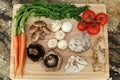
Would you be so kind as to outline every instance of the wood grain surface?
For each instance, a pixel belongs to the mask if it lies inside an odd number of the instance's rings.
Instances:
[[[41,65],[42,61],[35,62],[31,61],[27,56],[27,59],[24,70],[24,74],[23,78],[19,78],[18,76],[14,79],[19,80],[19,79],[26,80],[107,80],[109,76],[109,59],[108,44],[108,40],[107,25],[103,26],[105,27],[101,27],[101,30],[99,34],[92,36],[91,37],[92,47],[97,39],[97,38],[102,37],[104,37],[105,41],[105,48],[106,46],[105,54],[106,62],[102,71],[98,72],[94,72],[92,66],[95,61],[95,59],[93,57],[93,52],[90,47],[90,49],[86,51],[81,53],[77,53],[71,52],[69,48],[65,49],[67,50],[62,51],[56,48],[55,50],[62,55],[63,59],[63,61],[61,69],[57,71],[53,72],[45,72],[45,71]],[[88,63],[87,67],[83,70],[78,73],[66,73],[65,70],[65,66],[67,62],[68,58],[72,55],[76,55],[83,56],[87,59]],[[28,30],[31,25],[32,25],[34,21],[39,20],[43,20],[49,25],[47,26],[51,28],[51,23],[55,20],[47,19],[49,18],[40,17],[42,18],[29,17],[26,22],[25,25],[27,37],[27,47],[31,42],[30,37],[31,35]],[[80,32],[77,28],[77,24],[78,22],[73,19],[63,19],[62,22],[67,21],[68,21],[72,22],[73,26],[73,28],[71,32],[66,34],[65,40],[69,41],[73,35]],[[88,4],[92,7],[89,8],[93,10],[97,13],[100,12],[102,12],[106,13],[106,8],[104,4]],[[11,42],[11,48],[10,65],[10,78],[13,79],[15,78],[13,78],[14,60],[14,53],[12,47],[12,43],[14,42]],[[42,42],[40,39],[38,43],[43,45],[46,51],[49,50],[47,46],[47,41],[52,38],[54,38],[53,34],[52,32],[49,36],[48,34]],[[21,5],[19,4],[15,5],[14,4],[13,11],[13,16],[15,15],[17,10],[18,10]],[[78,4],[75,6],[82,6],[85,4]],[[14,23],[13,24],[14,26]]]

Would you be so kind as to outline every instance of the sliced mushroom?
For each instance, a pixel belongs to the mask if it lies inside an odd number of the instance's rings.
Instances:
[[[32,33],[33,33],[39,30],[39,27],[37,27],[33,25],[29,28],[29,32]]]
[[[43,40],[44,40],[45,36],[46,36],[46,33],[42,32],[40,32],[40,39]]]
[[[37,26],[41,29],[47,34],[50,34],[50,31],[48,27],[47,29],[47,24],[43,21],[36,21],[35,23],[34,21],[34,26],[36,26],[37,28]]]
[[[40,21],[35,21],[31,27],[29,28],[30,32],[31,34],[32,32],[31,40],[34,41],[34,42],[39,40],[39,39],[43,40],[46,35],[47,33],[47,35],[50,34],[50,31],[48,27],[47,26],[46,22],[39,20]]]
[[[31,40],[34,42],[38,41],[40,37],[40,32],[36,31],[38,32],[34,32],[31,37]]]
[[[40,21],[35,21],[33,25],[37,27],[43,28],[41,27],[47,27],[47,26],[46,22],[39,20]]]
[[[50,30],[46,27],[43,27],[43,30],[47,35],[50,34]]]
[[[57,52],[53,50],[49,50],[45,56],[44,55],[43,66],[46,72],[47,71],[55,71],[60,69],[62,61],[62,59],[61,55]]]

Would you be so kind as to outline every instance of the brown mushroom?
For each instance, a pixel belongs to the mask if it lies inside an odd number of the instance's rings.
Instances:
[[[29,28],[30,32],[31,34],[32,32],[31,40],[34,41],[38,41],[39,39],[43,40],[46,35],[47,33],[47,35],[50,34],[50,31],[48,27],[47,26],[46,22],[39,20],[40,21],[35,21],[31,27]]]
[[[55,71],[60,69],[62,61],[62,59],[61,55],[57,52],[53,50],[49,50],[45,56],[44,55],[43,66],[46,72],[47,71]]]
[[[46,27],[43,27],[43,30],[47,35],[50,34],[50,30]]]
[[[37,27],[33,25],[29,28],[29,32],[32,33],[33,33],[39,30],[39,27]]]
[[[44,39],[46,35],[46,32],[45,34],[42,30],[40,33],[40,39],[43,40],[44,40]]]
[[[36,32],[34,32],[31,37],[31,40],[34,42],[38,41],[40,37],[40,32],[38,31]]]
[[[41,27],[47,27],[47,26],[46,22],[39,20],[40,21],[35,21],[33,25],[37,27],[43,28]]]
[[[46,34],[50,34],[50,32],[49,28],[48,28],[46,23],[43,21],[36,21],[36,23],[35,21],[33,25],[40,28],[40,30],[43,30]]]

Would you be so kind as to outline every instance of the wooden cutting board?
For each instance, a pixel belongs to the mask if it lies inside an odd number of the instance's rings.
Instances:
[[[36,62],[32,62],[27,56],[27,58],[24,70],[24,74],[23,78],[19,78],[18,75],[15,79],[13,76],[14,62],[14,54],[12,46],[13,42],[11,41],[11,47],[10,64],[10,78],[16,80],[22,79],[23,80],[107,80],[109,76],[109,61],[108,44],[108,40],[107,25],[103,26],[105,27],[101,27],[101,30],[99,34],[92,36],[91,37],[92,46],[93,46],[95,42],[100,36],[104,37],[105,41],[105,48],[106,46],[105,54],[106,62],[102,71],[98,72],[94,72],[92,66],[95,61],[95,59],[93,57],[93,51],[90,49],[82,53],[77,54],[70,51],[68,47],[65,51],[61,51],[58,49],[54,49],[62,55],[63,59],[63,61],[61,69],[59,71],[51,72],[45,72],[42,66],[41,65],[41,61]],[[64,69],[68,59],[71,55],[76,55],[83,56],[87,59],[88,63],[87,67],[83,70],[78,73],[66,73]],[[53,20],[44,18],[44,17],[41,18],[29,17],[26,23],[25,24],[26,31],[27,37],[27,46],[31,43],[29,31],[28,32],[29,27],[33,24],[34,21],[39,20],[43,20],[47,23],[50,28],[51,26],[51,22],[52,24]],[[66,34],[65,40],[66,39],[68,42],[72,36],[76,33],[80,32],[77,28],[77,21],[76,21],[73,19],[64,19],[61,21],[68,21],[72,22],[73,26],[73,28],[71,32]],[[103,4],[88,4],[92,7],[89,8],[93,10],[97,13],[100,12],[102,12],[106,13],[106,6]],[[45,40],[37,42],[43,45],[47,52],[48,48],[47,45],[47,41],[52,38],[53,38],[53,33],[49,34],[51,35],[46,36]],[[15,15],[17,10],[18,10],[21,5],[19,4],[15,5],[14,4],[13,11],[13,16]],[[82,6],[85,4],[78,4],[75,6]],[[12,38],[10,39],[12,40]],[[14,22],[13,23],[14,25]],[[13,31],[12,32],[13,34]]]

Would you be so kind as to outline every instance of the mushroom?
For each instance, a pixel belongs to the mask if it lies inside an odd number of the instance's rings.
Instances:
[[[68,60],[68,62],[65,68],[66,72],[70,73],[71,72],[78,72],[84,69],[88,63],[86,59],[84,57],[76,56],[71,56]]]
[[[30,44],[27,48],[27,56],[33,61],[38,61],[38,60],[43,58],[45,54],[45,51],[43,46],[39,44]]]
[[[59,31],[55,33],[54,32],[54,36],[57,40],[61,40],[65,38],[65,33],[61,30]]]
[[[40,37],[40,32],[36,31],[38,32],[34,32],[31,37],[31,40],[34,42],[38,41]]]
[[[40,33],[40,39],[43,40],[44,40],[44,39],[46,35],[46,32],[45,34],[42,30]]]
[[[47,24],[43,21],[36,21],[35,23],[34,21],[34,26],[39,27],[41,31],[42,29],[46,34],[50,34],[50,30],[47,28]]]
[[[37,27],[33,25],[29,28],[29,32],[32,33],[34,33],[39,30],[39,27]]]
[[[40,21],[35,21],[31,27],[29,28],[29,32],[32,33],[31,40],[34,41],[39,41],[37,40],[42,39],[43,40],[46,35],[47,33],[47,35],[50,34],[50,31],[48,27],[47,26],[46,22],[39,20]]]
[[[61,29],[62,29],[62,31],[66,32],[70,32],[72,29],[72,23],[68,21],[64,22]]]
[[[46,22],[39,20],[37,22],[36,20],[33,24],[34,26],[42,28],[44,27],[48,27],[47,26]]]
[[[50,39],[48,42],[48,47],[51,49],[58,47],[57,46],[58,41],[55,39]]]
[[[55,32],[59,31],[62,26],[62,22],[58,20],[57,20],[53,22],[52,25],[52,31]]]
[[[98,71],[102,71],[104,67],[105,61],[106,63],[105,54],[105,47],[104,43],[105,45],[104,40],[101,36],[100,38],[98,38],[96,43],[95,44],[92,48],[92,49],[94,52],[94,57],[96,60],[96,61],[93,65],[93,66],[95,72]]]
[[[65,50],[67,47],[67,41],[65,40],[60,40],[58,43],[58,48],[61,50]]]
[[[50,34],[50,30],[46,27],[43,27],[43,30],[47,35]]]
[[[60,54],[53,50],[49,50],[45,56],[44,55],[43,66],[45,70],[46,71],[55,71],[60,69],[62,61],[62,58]]]

